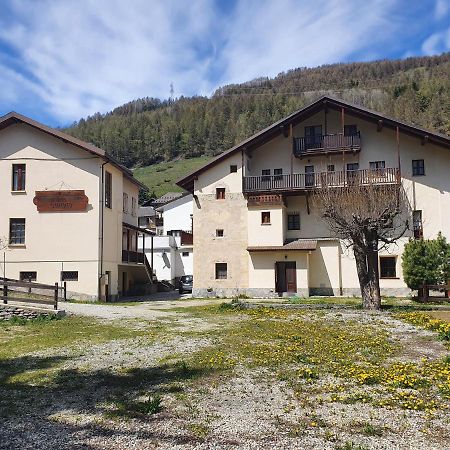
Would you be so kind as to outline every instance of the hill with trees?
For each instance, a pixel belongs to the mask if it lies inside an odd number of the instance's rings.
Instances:
[[[408,58],[400,60],[386,60],[370,62],[325,65],[315,68],[298,68],[280,74],[274,78],[259,78],[245,83],[229,85],[217,89],[211,97],[182,97],[175,99],[162,100],[147,97],[132,101],[104,114],[98,113],[75,123],[65,131],[106,150],[125,165],[133,169],[175,160],[200,157],[211,157],[225,150],[259,130],[289,114],[324,94],[333,95],[428,129],[450,134],[449,112],[450,108],[450,52],[437,56]]]

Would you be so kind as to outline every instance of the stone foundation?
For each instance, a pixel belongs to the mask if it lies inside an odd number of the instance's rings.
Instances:
[[[65,315],[64,311],[38,310],[30,309],[7,305],[0,305],[0,320],[9,320],[15,317],[24,319],[28,320],[35,319],[41,316],[47,317],[52,316],[57,316],[59,317]]]
[[[194,288],[192,294],[193,297],[202,298],[213,298],[222,297],[229,298],[243,296],[250,298],[268,298],[291,297],[295,295],[299,297],[309,297],[308,289],[299,289],[296,294],[292,293],[286,293],[278,294],[274,289],[264,288],[218,288],[214,289],[198,288]]]

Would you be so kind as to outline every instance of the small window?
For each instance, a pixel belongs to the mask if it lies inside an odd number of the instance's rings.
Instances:
[[[185,257],[189,257],[189,252],[185,251],[186,252],[182,252],[182,256]]]
[[[351,124],[353,125],[344,125],[344,136],[354,136],[358,135],[358,132],[357,125]]]
[[[21,281],[36,281],[37,279],[37,272],[35,271],[21,271],[19,276]]]
[[[394,256],[383,256],[385,257],[380,257],[380,278],[395,278],[397,277],[396,272],[396,257]]]
[[[216,229],[216,237],[223,237],[224,235],[224,230],[222,229]]]
[[[385,161],[371,161],[370,163],[369,161],[370,169],[372,170],[385,169]]]
[[[237,165],[230,165],[230,173],[236,173],[237,171]]]
[[[215,268],[215,278],[218,279],[227,279],[227,263],[216,263]]]
[[[111,209],[112,207],[112,174],[106,171],[105,174],[105,205],[106,207]]]
[[[270,223],[270,212],[262,212],[261,215],[261,223],[264,225],[269,225]]]
[[[262,181],[270,181],[271,170],[269,169],[264,169],[261,171],[262,175]]]
[[[128,195],[127,193],[123,193],[123,213],[128,214]]]
[[[296,213],[291,213],[293,214],[288,214],[288,230],[300,230],[300,214]]]
[[[9,243],[13,245],[18,245],[25,244],[25,218],[10,218],[10,230]]]
[[[422,239],[423,237],[423,230],[422,215],[422,211],[420,210],[416,210],[414,211],[413,212],[413,228],[414,238],[417,239]]]
[[[216,199],[225,199],[225,188],[216,188]]]
[[[274,180],[275,180],[279,181],[283,179],[283,169],[281,168],[276,168],[278,169],[274,169]]]
[[[25,189],[25,183],[26,165],[24,164],[13,164],[12,169],[12,190],[15,191],[24,191]]]
[[[136,217],[137,213],[137,201],[135,197],[132,197],[132,216],[135,217]]]
[[[78,281],[78,271],[62,271],[61,274],[61,281]]]
[[[327,172],[334,172],[335,170],[335,166],[334,164],[330,164],[328,165],[327,166]]]
[[[424,160],[422,159],[418,159],[420,160],[412,160],[412,175],[415,176],[421,176],[425,175],[425,171]]]

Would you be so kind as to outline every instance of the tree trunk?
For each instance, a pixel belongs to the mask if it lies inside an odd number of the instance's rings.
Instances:
[[[354,240],[353,248],[356,262],[357,270],[362,298],[362,304],[364,309],[378,310],[381,309],[381,300],[379,284],[378,267],[378,251],[364,249],[363,244]],[[370,248],[376,248],[372,244]]]

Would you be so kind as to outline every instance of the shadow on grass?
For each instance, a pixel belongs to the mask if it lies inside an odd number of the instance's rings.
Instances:
[[[136,418],[148,423],[147,428],[139,430],[139,438],[149,439],[158,442],[170,442],[173,446],[197,440],[190,435],[171,434],[157,435],[152,431],[152,424],[167,417],[168,412],[164,411],[164,395],[171,393],[183,392],[186,383],[217,371],[189,367],[184,363],[164,364],[152,367],[123,369],[119,372],[110,370],[98,370],[88,372],[76,369],[56,369],[68,358],[62,357],[45,357],[25,356],[0,361],[0,416],[2,423],[0,430],[0,448],[92,448],[85,443],[78,445],[72,436],[81,432],[85,434],[100,437],[129,435],[132,440],[136,432],[108,421],[85,425],[75,422],[70,424],[57,422],[48,416],[70,411],[70,416],[75,418],[81,415],[93,415],[124,420]],[[46,369],[54,374],[45,385],[35,384],[32,380],[22,381],[20,375]],[[145,409],[157,397],[163,403],[155,408]],[[44,429],[47,437],[41,445],[35,445],[37,436],[43,436]],[[143,402],[135,401],[142,395],[147,396],[147,400]],[[152,416],[162,408],[162,415]],[[21,432],[24,426],[27,430],[26,434]]]

